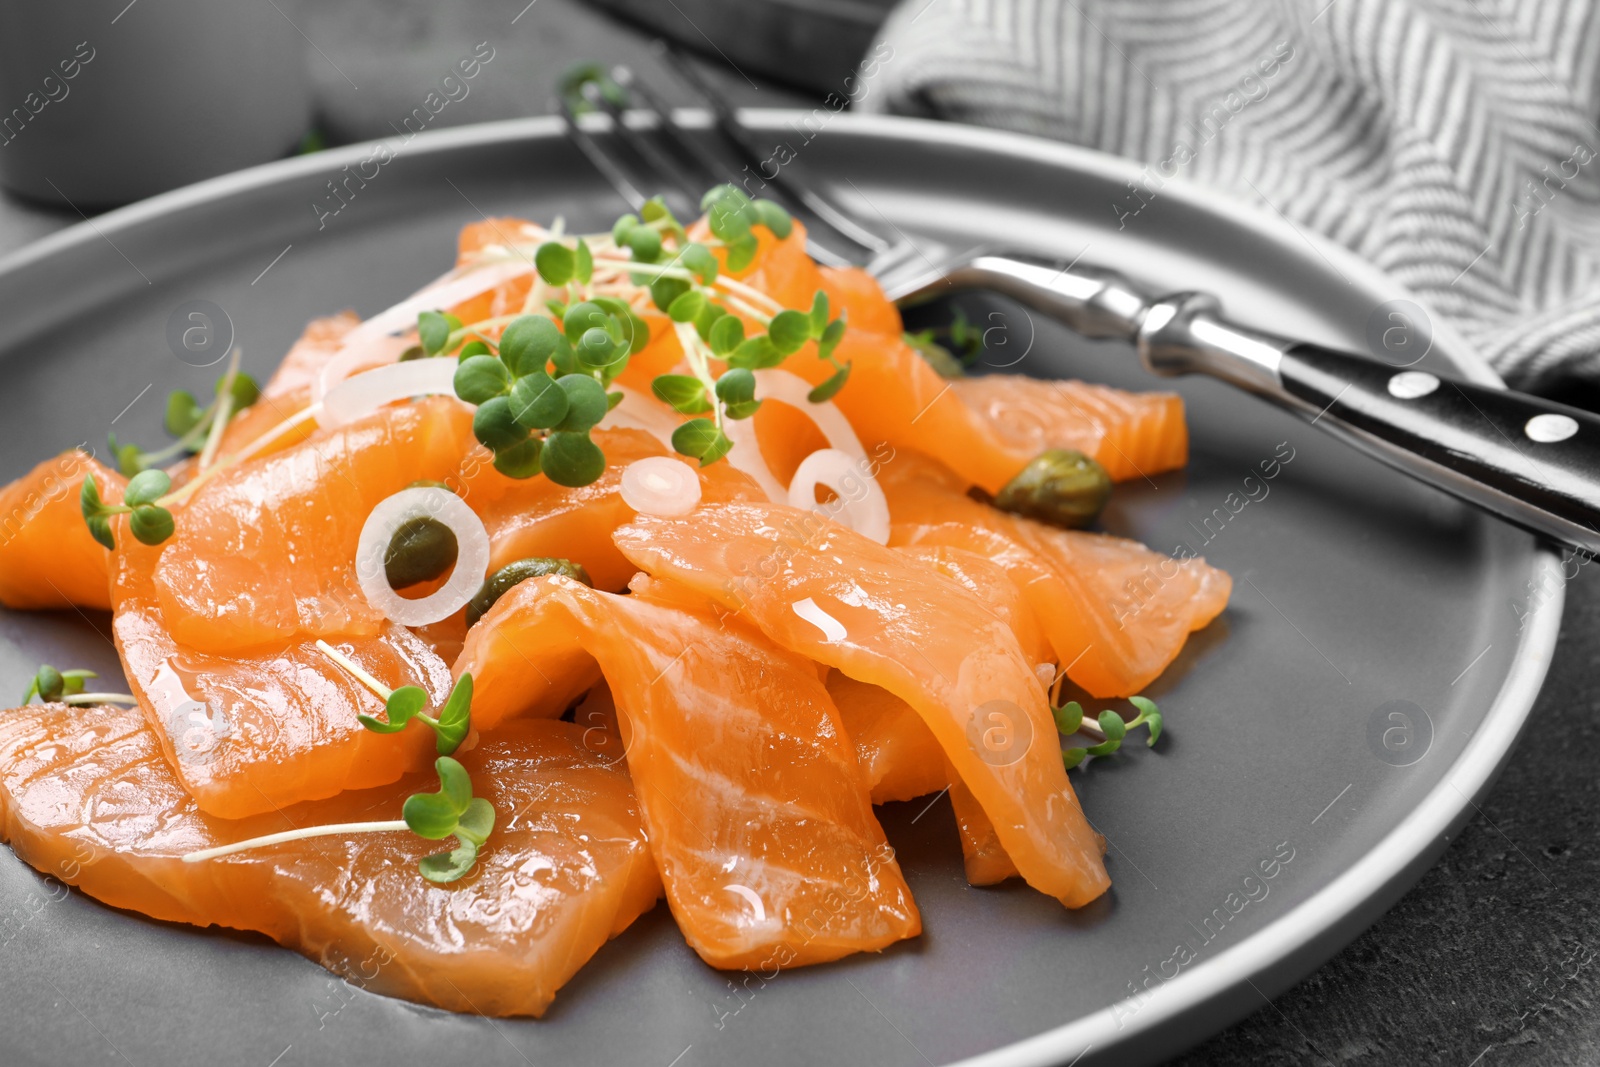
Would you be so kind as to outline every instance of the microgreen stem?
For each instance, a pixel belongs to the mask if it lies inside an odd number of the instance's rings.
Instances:
[[[129,694],[109,692],[75,694],[61,698],[61,702],[71,705],[92,705],[112,703],[122,704],[133,706],[137,704],[137,699]]]
[[[367,833],[407,831],[411,828],[404,820],[379,821],[333,824],[271,834],[227,845],[214,847],[185,854],[181,860],[186,863],[195,863],[262,847],[318,837]]]
[[[377,695],[386,704],[392,695],[392,690],[385,686],[353,660],[321,639],[316,640],[317,649],[331,659]]]
[[[198,459],[198,468],[201,473],[213,464],[224,432],[232,415],[233,407],[232,385],[238,375],[241,352],[236,346],[231,352],[229,365],[220,385],[214,413],[204,446]]]

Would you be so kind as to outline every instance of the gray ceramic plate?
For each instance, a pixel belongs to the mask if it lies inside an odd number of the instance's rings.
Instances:
[[[947,804],[889,806],[881,814],[923,911],[926,934],[881,955],[759,979],[717,973],[698,962],[661,906],[601,951],[538,1023],[453,1016],[366,994],[259,938],[150,922],[65,891],[0,851],[0,1023],[8,1063],[275,1064],[441,1061],[499,1064],[951,1063],[1148,1062],[1217,1030],[1303,976],[1375,918],[1423,871],[1474,807],[1515,740],[1546,668],[1562,606],[1552,556],[1526,536],[1408,481],[1252,399],[1200,380],[1181,383],[1193,432],[1189,470],[1122,486],[1104,525],[1169,551],[1185,543],[1236,576],[1234,602],[1152,690],[1167,714],[1168,739],[1073,774],[1089,815],[1109,839],[1113,892],[1076,914],[1023,887],[968,889]],[[217,372],[181,363],[165,339],[170,314],[188,299],[210,299],[229,313],[249,369],[265,374],[308,318],[349,306],[370,315],[447,267],[456,230],[481,214],[565,215],[575,227],[605,226],[620,207],[546,119],[427,134],[405,146],[328,216],[328,181],[371,153],[357,146],[249,171],[138,204],[50,238],[0,266],[0,358],[8,405],[0,427],[0,476],[13,477],[52,452],[116,433],[154,444],[166,390],[206,387]],[[803,166],[893,225],[950,239],[991,240],[1114,265],[1155,286],[1214,289],[1243,321],[1324,342],[1361,347],[1374,308],[1400,293],[1369,267],[1273,218],[1170,183],[1118,228],[1134,167],[1107,157],[1015,137],[905,121],[835,117],[800,152]],[[1150,387],[1122,347],[1085,344],[1007,305],[977,307],[994,359],[1022,372]],[[67,614],[0,614],[0,688],[17,693],[40,660],[118,671],[103,620]],[[1425,364],[1489,377],[1456,340],[1439,328]],[[795,141],[799,114],[755,113],[774,138]]]

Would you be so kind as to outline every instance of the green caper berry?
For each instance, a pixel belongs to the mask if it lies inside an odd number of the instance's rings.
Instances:
[[[407,362],[424,358],[428,355],[421,345],[412,345],[403,351],[398,358],[398,362]]]
[[[479,591],[466,606],[466,622],[469,628],[478,622],[506,592],[524,580],[547,575],[558,574],[592,587],[592,581],[583,566],[562,558],[533,557],[513,562],[503,567],[487,578]]]
[[[1076,451],[1051,449],[1036,457],[1001,490],[994,502],[1000,509],[1064,528],[1078,528],[1088,525],[1099,515],[1111,494],[1111,481],[1105,469],[1094,459]]]
[[[459,547],[455,533],[447,524],[429,516],[420,516],[403,523],[393,535],[384,557],[385,574],[390,587],[397,590],[435,579],[447,573],[457,560]]]

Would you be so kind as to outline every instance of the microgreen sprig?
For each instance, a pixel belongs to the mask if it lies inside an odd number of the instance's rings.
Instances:
[[[1063,762],[1069,771],[1089,756],[1106,756],[1118,751],[1128,731],[1142,725],[1148,728],[1147,746],[1153,747],[1160,736],[1164,725],[1162,715],[1154,702],[1142,696],[1133,696],[1128,699],[1140,712],[1134,719],[1127,721],[1110,709],[1100,712],[1096,722],[1086,722],[1082,706],[1077,701],[1069,701],[1064,706],[1051,709],[1059,733],[1066,736],[1081,732],[1100,739],[1099,743],[1088,747],[1074,747],[1063,750]]]
[[[130,530],[138,541],[147,545],[158,545],[171,536],[174,530],[174,519],[167,507],[166,495],[171,487],[171,479],[164,471],[153,469],[139,472],[128,482],[121,504],[109,504],[103,500],[93,473],[86,476],[80,491],[80,510],[93,538],[109,550],[116,547],[110,521],[117,515],[126,514],[130,516]]]
[[[454,834],[458,846],[451,851],[427,856],[417,864],[424,879],[444,885],[469,874],[494,827],[496,811],[488,800],[473,796],[470,778],[462,764],[448,756],[440,756],[434,764],[441,783],[438,792],[411,794],[402,805],[402,819],[394,820],[333,824],[278,833],[184,854],[184,863],[196,863],[263,847],[325,836],[346,836],[363,833],[409,831],[427,840],[441,840]]]
[[[219,422],[225,426],[228,418],[251,406],[260,398],[260,388],[253,378],[231,367],[217,382],[212,401],[204,407],[188,390],[177,390],[169,394],[163,416],[163,428],[177,440],[162,449],[146,451],[131,443],[120,443],[114,433],[108,435],[108,442],[121,474],[131,477],[146,469],[164,465],[182,456],[200,452],[213,428]],[[222,413],[226,397],[226,414]]]
[[[422,688],[409,685],[390,690],[348,656],[319,638],[315,647],[385,701],[386,721],[367,714],[358,715],[358,720],[367,729],[380,734],[398,733],[412,720],[423,723],[436,734],[436,746],[440,755],[449,755],[455,752],[469,732],[473,681],[470,673],[466,673],[457,681],[437,717],[424,713],[429,696]]]
[[[89,705],[109,703],[136,704],[136,699],[128,694],[101,692],[86,692],[86,681],[98,677],[95,672],[81,669],[59,670],[48,664],[40,665],[25,694],[22,703],[27,706],[36,696],[44,703],[59,702],[76,705]]]

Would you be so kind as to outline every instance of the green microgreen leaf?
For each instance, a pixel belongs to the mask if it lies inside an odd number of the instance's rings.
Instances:
[[[541,473],[541,456],[543,443],[539,438],[530,436],[529,439],[509,448],[497,450],[494,455],[493,465],[496,470],[509,477],[517,479],[527,479]]]
[[[792,354],[811,339],[811,319],[807,314],[793,310],[784,310],[773,317],[768,326],[767,335],[776,349],[784,355]]]
[[[711,330],[720,319],[731,316],[724,307],[708,301],[694,322],[695,328],[700,338],[709,344]],[[742,340],[742,325],[740,338]]]
[[[504,329],[499,344],[500,358],[512,373],[519,376],[543,371],[547,363],[566,342],[560,330],[550,319],[540,315],[524,315],[516,318]]]
[[[39,667],[34,680],[34,686],[30,693],[36,693],[42,701],[47,702],[58,700],[64,693],[64,679],[61,673],[52,666],[46,664]]]
[[[703,285],[710,285],[716,279],[719,269],[719,264],[714,254],[703,244],[696,242],[684,246],[679,255],[678,260],[681,265],[696,275]]]
[[[430,356],[420,344],[410,346],[403,350],[398,358],[398,362],[408,362],[430,357]]]
[[[511,383],[511,374],[506,364],[496,357],[485,355],[477,355],[461,361],[452,379],[457,397],[470,404],[481,405],[506,393]]]
[[[667,312],[675,300],[691,290],[691,283],[687,280],[675,277],[661,277],[651,282],[649,286],[652,302],[660,311]]]
[[[94,539],[107,549],[114,550],[116,546],[94,476],[87,474],[80,492],[80,511]]]
[[[613,225],[611,232],[613,242],[620,247],[624,246],[628,234],[641,223],[639,217],[630,213],[619,217]]]
[[[1163,716],[1154,702],[1142,696],[1131,696],[1128,701],[1139,710],[1139,715],[1126,725],[1129,730],[1141,725],[1147,726],[1148,730],[1147,746],[1153,747],[1159,738],[1164,727]]]
[[[178,437],[183,437],[196,427],[205,416],[205,412],[192,393],[184,390],[176,390],[169,394],[163,419],[163,426],[169,434]]]
[[[431,854],[418,862],[418,870],[426,880],[438,884],[449,884],[465,876],[476,863],[479,847],[468,841],[462,841],[456,848],[444,853]]]
[[[479,339],[470,341],[463,345],[458,354],[458,359],[462,362],[475,356],[493,354],[493,351],[485,341]]]
[[[541,244],[535,252],[534,260],[536,269],[541,278],[547,283],[554,286],[562,286],[572,279],[576,266],[576,258],[573,250],[558,242],[551,241]]]
[[[473,692],[473,678],[469,671],[457,681],[438,717],[436,730],[437,736],[437,750],[442,755],[451,755],[467,736],[470,726],[470,708]]]
[[[431,356],[442,352],[452,331],[451,319],[444,314],[436,311],[424,311],[419,313],[417,326],[419,342],[426,353]],[[460,325],[458,320],[455,325]]]
[[[743,321],[735,316],[728,314],[717,318],[710,328],[707,340],[714,354],[719,357],[725,357],[739,347],[745,340]]]
[[[736,272],[744,270],[751,265],[759,249],[759,243],[755,237],[747,232],[744,236],[726,242],[726,266],[729,271]]]
[[[827,379],[809,391],[807,395],[808,401],[814,404],[820,404],[832,399],[843,387],[848,380],[853,364],[847,363]]]
[[[130,529],[137,540],[144,544],[152,546],[160,544],[172,536],[175,528],[174,518],[166,508],[153,505],[135,507],[130,517]]]
[[[606,326],[595,326],[585,330],[574,345],[574,352],[580,366],[595,370],[607,369],[627,354],[628,346],[621,336],[622,328],[612,316]]]
[[[252,405],[259,399],[261,391],[257,382],[247,374],[235,371],[231,376],[225,375],[218,381],[216,391],[219,397],[225,384],[231,396],[231,407],[234,414]]]
[[[171,478],[162,470],[148,470],[135,475],[128,483],[124,492],[124,504],[133,507],[154,503],[171,489]]]
[[[1076,701],[1069,701],[1065,706],[1051,709],[1058,731],[1061,735],[1070,735],[1078,731],[1083,720],[1084,711],[1081,705]]]
[[[820,340],[829,323],[830,315],[830,302],[826,292],[819,290],[814,295],[812,307],[809,314],[809,336],[813,339]]]
[[[762,223],[780,240],[787,238],[792,231],[792,220],[787,211],[773,201],[762,199],[754,201],[754,205]]]
[[[785,356],[766,334],[745,339],[725,358],[731,367],[753,369],[762,369],[776,366],[784,360]]]
[[[593,273],[593,253],[584,238],[578,238],[575,250],[575,264],[573,274],[575,280],[581,284],[588,285],[592,279]]]
[[[441,756],[434,763],[442,785],[437,792],[412,794],[403,804],[402,817],[414,834],[429,840],[439,840],[452,835],[472,798],[470,777],[460,763],[448,756]]]
[[[518,424],[513,415],[509,400],[503,396],[496,396],[481,403],[474,417],[473,430],[476,437],[484,446],[496,452],[518,445],[528,439],[528,430]]]
[[[674,322],[687,323],[695,321],[703,311],[707,302],[705,293],[691,288],[675,298],[667,309],[667,314]]]
[[[698,414],[710,411],[712,406],[706,396],[705,386],[698,378],[687,375],[665,374],[653,378],[651,387],[654,395],[680,413],[685,414]]]
[[[717,380],[715,388],[716,395],[722,402],[726,416],[735,420],[751,417],[760,406],[762,401],[755,399],[756,380],[752,371],[742,368],[728,370]]]
[[[557,426],[567,415],[569,406],[568,391],[541,369],[519,379],[513,387],[509,399],[513,417],[517,423],[527,429],[548,429]],[[572,376],[561,381],[577,380],[578,376]]]
[[[818,357],[825,360],[831,358],[833,352],[843,337],[846,329],[846,317],[842,312],[840,317],[834,320],[826,327],[818,341]]]
[[[584,300],[573,304],[567,308],[562,318],[562,329],[569,340],[575,341],[591,328],[604,328],[613,317],[595,301]]]
[[[663,249],[661,236],[655,229],[641,226],[629,231],[623,243],[632,253],[633,259],[640,262],[653,263],[660,259]]]
[[[712,419],[696,418],[681,424],[673,433],[671,439],[674,449],[681,454],[699,459],[702,467],[714,462],[726,454],[732,447],[732,442]]]
[[[556,380],[555,384],[564,392],[567,404],[567,413],[556,428],[562,431],[586,432],[601,421],[609,410],[609,402],[603,386],[593,378],[581,375],[569,375]]]
[[[603,451],[591,440],[586,432],[554,431],[546,438],[541,459],[541,466],[546,476],[554,483],[568,487],[579,487],[594,483],[605,473],[606,461]]]

